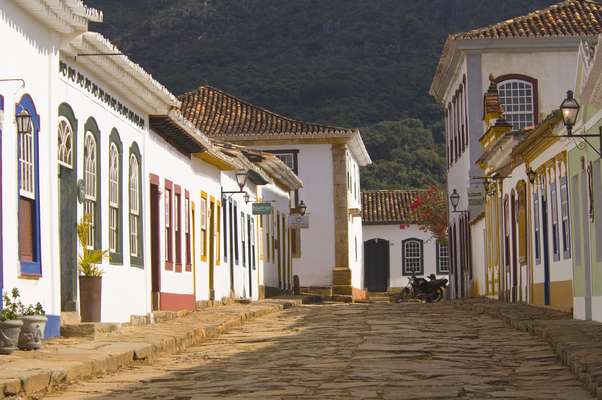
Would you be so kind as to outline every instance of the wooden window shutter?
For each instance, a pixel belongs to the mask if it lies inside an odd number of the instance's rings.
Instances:
[[[21,197],[19,199],[19,255],[21,261],[34,261],[34,256],[35,252],[34,245],[34,207],[35,203],[33,200]]]

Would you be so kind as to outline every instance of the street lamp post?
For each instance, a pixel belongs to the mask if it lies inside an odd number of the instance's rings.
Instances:
[[[599,134],[585,134],[577,135],[573,134],[573,128],[576,123],[580,108],[579,104],[574,97],[573,91],[567,91],[567,97],[562,102],[560,106],[563,122],[567,131],[567,135],[558,135],[559,137],[574,138],[584,138],[586,143],[602,158],[602,127],[599,128]],[[599,139],[599,148],[597,149],[586,139],[591,137]]]
[[[16,115],[17,132],[20,134],[25,134],[31,132],[31,128],[32,118],[30,114],[24,111]]]
[[[245,194],[244,198],[245,202],[249,202],[250,197],[244,189],[246,185],[248,176],[248,171],[240,170],[235,173],[236,180],[239,187],[239,191],[224,191],[222,186],[221,195],[222,200],[225,200],[225,195],[241,194],[239,193]]]

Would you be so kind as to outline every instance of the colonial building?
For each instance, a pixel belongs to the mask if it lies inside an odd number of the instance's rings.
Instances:
[[[560,112],[554,111],[535,127],[514,130],[511,124],[502,117],[502,111],[497,100],[497,91],[492,78],[492,84],[484,99],[488,107],[485,120],[489,127],[479,142],[485,147],[478,164],[483,168],[487,190],[487,197],[485,213],[485,284],[487,294],[510,302],[527,302],[537,305],[547,305],[569,312],[573,306],[572,260],[566,154],[575,144],[571,141],[564,140],[557,135],[562,132]]]
[[[421,277],[426,277],[434,273],[439,278],[447,278],[449,271],[447,243],[441,243],[419,225],[410,206],[423,191],[417,190],[376,190],[362,192],[363,235],[364,239],[364,285],[369,291],[380,292],[399,289],[408,285],[409,277],[413,275]]]
[[[293,207],[298,208],[302,201],[306,204],[310,220],[308,229],[292,230],[293,273],[299,275],[302,286],[319,290],[326,289],[327,294],[364,298],[362,265],[362,230],[359,168],[371,163],[358,130],[332,127],[308,123],[284,117],[248,103],[212,87],[202,86],[196,90],[181,96],[183,115],[211,138],[248,146],[273,153],[287,164],[304,182],[304,187],[295,193]]]
[[[588,41],[582,42],[577,71],[576,95],[581,105],[581,112],[576,125],[572,130],[577,134],[595,135],[588,139],[589,144],[582,142],[568,151],[567,160],[571,227],[573,248],[574,316],[579,319],[602,321],[602,245],[602,163],[601,159],[602,145],[602,82],[600,75],[602,67],[602,54],[600,50],[600,36],[596,42]]]
[[[469,213],[450,214],[450,266],[452,293],[455,297],[492,294],[491,282],[487,284],[485,261],[485,221],[484,216],[485,196],[483,171],[476,162],[482,155],[483,145],[478,141],[488,127],[483,124],[483,96],[490,86],[488,76],[493,75],[506,120],[517,130],[536,125],[557,108],[569,89],[574,89],[579,47],[582,39],[593,38],[602,31],[602,5],[588,0],[567,0],[550,7],[486,27],[451,35],[447,38],[431,87],[430,92],[445,109],[445,118],[448,167],[447,181],[449,194],[455,189],[461,195],[458,209]],[[504,283],[508,278],[506,264],[502,264],[496,273]],[[506,298],[509,285],[496,295]],[[501,173],[496,179],[505,179]]]
[[[75,226],[84,215],[91,215],[89,247],[108,251],[109,257],[102,262],[102,322],[123,322],[155,310],[194,309],[196,301],[228,297],[261,298],[267,286],[278,288],[291,287],[291,241],[287,222],[292,194],[303,185],[290,168],[273,154],[213,142],[179,113],[180,101],[100,34],[88,32],[88,21],[102,22],[102,14],[78,1],[57,2],[43,0],[35,2],[7,0],[0,8],[0,34],[7,45],[6,54],[16,55],[0,62],[0,140],[2,160],[1,190],[0,291],[18,287],[26,303],[41,302],[48,314],[47,336],[58,335],[61,317],[77,317],[80,307],[77,258],[80,253]],[[255,215],[252,205],[264,197],[275,215],[270,219]],[[261,257],[263,245],[278,256],[277,269],[274,258],[264,267]]]

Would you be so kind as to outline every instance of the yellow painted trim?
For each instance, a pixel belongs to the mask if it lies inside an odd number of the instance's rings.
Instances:
[[[197,158],[208,163],[209,164],[214,166],[218,168],[223,171],[228,171],[235,170],[236,166],[225,161],[220,158],[213,155],[205,151],[206,152],[192,154]]]
[[[190,218],[192,219],[190,226],[191,232],[191,261],[193,285],[193,294],[195,297],[195,303],[196,301],[196,246],[195,248],[196,242],[196,234],[195,223],[194,218]],[[192,216],[196,216],[196,212],[195,205],[194,201],[190,201],[191,211]]]
[[[207,199],[207,193],[201,190],[201,216],[200,214],[201,224],[200,231],[202,234],[203,230],[202,226],[203,218],[205,221],[205,239],[204,241],[201,233],[201,262],[207,262],[207,257],[208,243],[207,245],[208,237],[207,233],[208,229],[208,221],[209,205]],[[202,208],[203,200],[205,201],[205,216],[202,212]]]

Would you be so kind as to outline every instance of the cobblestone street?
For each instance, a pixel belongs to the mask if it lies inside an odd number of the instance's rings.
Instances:
[[[85,399],[289,399],[565,399],[578,400],[591,398],[566,368],[561,366],[547,344],[534,336],[508,328],[500,321],[484,315],[474,315],[447,304],[434,305],[360,304],[327,304],[312,306],[302,306],[255,320],[217,339],[189,349],[184,353],[159,359],[151,365],[139,365],[96,380],[71,386],[68,392],[54,394],[51,398],[68,400]]]

